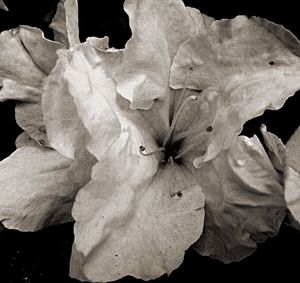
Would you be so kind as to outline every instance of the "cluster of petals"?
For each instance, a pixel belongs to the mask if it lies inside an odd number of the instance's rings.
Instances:
[[[16,151],[0,163],[0,223],[10,230],[33,231],[49,226],[75,220],[74,231],[75,236],[70,263],[70,276],[84,281],[99,282],[113,281],[128,275],[148,280],[170,273],[182,264],[185,251],[192,245],[202,255],[214,258],[225,263],[241,260],[254,252],[258,244],[277,234],[288,210],[296,226],[300,223],[300,133],[298,129],[286,145],[262,125],[261,129],[268,152],[257,137],[240,136],[244,123],[260,115],[267,109],[278,110],[300,87],[300,43],[294,35],[283,27],[262,18],[239,16],[233,19],[216,20],[201,13],[196,9],[185,6],[181,0],[125,0],[124,8],[128,15],[132,34],[124,49],[110,48],[107,37],[101,38],[92,37],[81,43],[79,39],[78,20],[78,5],[76,0],[61,0],[50,26],[54,33],[54,41],[46,39],[38,28],[23,26],[0,33],[0,101],[16,100],[16,121],[24,131],[16,140]],[[1,0],[0,8],[7,8]]]

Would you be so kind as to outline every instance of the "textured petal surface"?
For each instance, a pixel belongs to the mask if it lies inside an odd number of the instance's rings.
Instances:
[[[44,119],[47,130],[47,136],[52,147],[56,149],[59,153],[68,158],[74,159],[76,149],[80,147],[84,147],[89,137],[87,130],[84,127],[78,115],[77,109],[73,100],[73,98],[69,93],[67,81],[63,77],[66,66],[68,63],[68,52],[60,52],[60,56],[55,67],[51,73],[46,79],[44,83],[42,102]]]
[[[62,155],[68,158],[73,159],[70,168],[70,179],[80,187],[84,185],[90,180],[91,169],[97,160],[86,150],[86,144],[90,137],[88,132],[82,123],[79,117],[76,106],[71,95],[70,95],[67,82],[63,77],[66,67],[69,62],[68,59],[69,55],[68,51],[59,51],[60,56],[55,67],[48,77],[44,81],[42,102],[43,110],[43,118],[47,131],[47,135],[50,145]]]
[[[83,124],[90,134],[91,139],[88,144],[88,148],[96,158],[100,159],[102,154],[113,142],[120,135],[120,125],[116,115],[113,109],[114,102],[116,95],[115,88],[115,84],[112,78],[108,76],[102,66],[109,66],[119,61],[119,52],[109,53],[105,53],[88,46],[82,46],[74,51],[71,56],[70,63],[67,67],[65,73],[65,78],[68,83],[70,94],[74,99],[78,112]],[[89,145],[92,144],[92,149]],[[99,57],[97,54],[99,51]]]
[[[217,129],[215,138],[208,148],[204,160],[212,159],[223,148],[228,148],[231,144],[233,138],[240,132],[243,125],[246,121],[263,113],[264,109],[277,109],[281,107],[287,98],[295,93],[300,88],[300,57],[300,43],[291,33],[280,26],[259,18],[248,18],[243,16],[239,16],[231,20],[222,20],[214,21],[192,38],[180,46],[173,62],[170,82],[173,88],[182,88],[187,87],[200,90],[212,89],[220,94],[220,103],[213,127]],[[186,81],[186,71],[189,67],[192,71]]]
[[[199,170],[195,169],[194,173],[197,177],[199,183],[203,187],[206,201],[205,209],[206,213],[204,233],[195,246],[196,249],[200,254],[212,257],[226,263],[234,261],[239,261],[254,252],[256,248],[256,244],[263,242],[266,238],[277,234],[285,214],[285,206],[283,192],[283,188],[280,183],[280,177],[273,167],[269,159],[257,137],[250,138],[244,137],[239,137],[237,143],[232,146],[229,151],[225,151],[214,160],[204,164]]]
[[[295,132],[286,145],[287,149],[287,166],[285,174],[285,199],[288,207],[291,213],[295,219],[300,224],[300,126]]]
[[[0,162],[0,220],[7,228],[16,229],[23,231],[32,231],[40,229],[49,225],[57,224],[72,220],[71,211],[75,196],[79,188],[72,183],[68,176],[70,160],[64,158],[53,150],[35,146],[23,146],[15,151],[12,155]]]
[[[71,46],[71,47],[76,45],[80,43],[79,36],[78,10],[78,5],[77,0],[61,0],[58,4],[55,16],[54,17],[50,26],[53,29],[54,33],[55,40],[62,43],[67,47]]]
[[[76,220],[75,229],[75,247],[84,256],[83,265],[83,272],[89,280],[100,282],[111,281],[129,275],[147,280],[158,277],[165,273],[169,273],[180,265],[183,259],[185,250],[201,235],[204,215],[204,197],[201,189],[191,174],[183,167],[168,165],[157,170],[158,163],[155,157],[143,156],[138,152],[138,145],[142,143],[140,134],[132,127],[122,133],[119,139],[112,145],[104,159],[93,168],[92,181],[80,191],[73,208],[73,215]],[[71,268],[74,277],[79,272],[75,269]]]
[[[16,81],[20,84],[25,84],[31,86],[38,86],[42,80],[45,74],[35,63],[30,55],[26,50],[20,38],[19,32],[22,27],[2,32],[0,35],[0,54],[1,58],[0,63],[0,77],[10,79]]]
[[[126,0],[124,7],[129,16],[130,24],[132,32],[132,38],[127,42],[124,53],[123,63],[117,75],[118,87],[118,92],[124,97],[130,101],[132,109],[149,109],[156,98],[165,99],[169,94],[169,82],[170,68],[174,56],[179,46],[190,37],[195,30],[194,22],[190,14],[186,9],[181,0],[173,0],[169,1],[165,0],[160,1],[152,0]]]

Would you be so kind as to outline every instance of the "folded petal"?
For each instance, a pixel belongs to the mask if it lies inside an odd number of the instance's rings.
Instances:
[[[18,82],[13,80],[7,79],[3,79],[2,84],[2,86],[0,90],[0,101],[3,102],[9,100],[14,100],[20,102],[26,102],[31,103],[38,102],[40,99],[40,91],[38,87],[34,87],[18,83]]]
[[[195,249],[201,254],[217,259],[226,263],[234,261],[239,261],[255,251],[257,243],[261,243],[267,238],[277,234],[285,214],[285,208],[283,187],[280,183],[280,177],[273,167],[263,147],[256,136],[250,139],[242,136],[238,138],[237,143],[232,146],[229,150],[222,153],[214,160],[204,164],[200,169],[192,169],[204,191],[206,202],[205,208],[206,214],[204,231],[203,235],[195,245]]]
[[[100,161],[101,157],[119,136],[122,130],[133,124],[150,136],[155,137],[156,133],[153,127],[143,116],[140,112],[130,110],[129,106],[126,100],[117,94],[116,89],[116,84],[114,78],[114,73],[120,62],[122,55],[122,51],[110,50],[101,50],[88,44],[79,46],[72,52],[70,62],[66,69],[64,76],[68,83],[70,93],[74,99],[80,119],[90,135],[90,139],[87,145],[88,150]],[[154,147],[151,143],[149,150]]]
[[[117,75],[118,87],[118,92],[131,102],[130,108],[135,109],[149,109],[152,105],[155,99],[166,99],[169,94],[169,82],[170,68],[174,56],[179,46],[191,36],[195,29],[194,22],[190,14],[184,6],[183,2],[179,0],[164,1],[148,0],[126,0],[124,8],[128,15],[132,32],[132,38],[127,42],[124,53],[123,63]]]
[[[50,225],[72,221],[71,210],[75,196],[79,188],[68,178],[70,160],[63,157],[53,150],[37,146],[22,146],[11,155],[0,163],[0,220],[7,228],[16,229],[23,231],[34,231]]]
[[[0,54],[1,58],[0,63],[0,77],[10,79],[16,81],[20,84],[25,84],[31,86],[36,86],[40,84],[42,80],[45,75],[43,71],[37,66],[30,55],[27,51],[22,42],[19,36],[21,27],[2,32],[0,35]]]
[[[73,210],[73,215],[76,220],[75,229],[75,247],[76,251],[74,263],[81,261],[82,271],[71,267],[71,276],[76,276],[82,272],[90,281],[101,282],[112,281],[128,275],[147,280],[158,277],[165,273],[169,273],[180,265],[183,260],[185,250],[200,236],[203,227],[204,209],[204,199],[202,191],[193,177],[186,168],[177,165],[160,168],[155,157],[141,155],[137,147],[144,141],[135,127],[131,127],[121,134],[119,139],[111,146],[101,163],[97,163],[93,169],[92,181],[79,192]],[[77,252],[81,253],[81,260]]]
[[[69,55],[68,51],[59,51],[59,58],[55,67],[50,74],[44,81],[42,101],[43,117],[47,131],[47,135],[50,145],[65,157],[72,159],[69,175],[72,181],[80,187],[84,185],[90,180],[91,170],[96,161],[95,157],[87,151],[86,144],[90,138],[89,134],[78,115],[77,109],[72,97],[69,92],[67,81],[63,78],[66,67],[69,62]]]
[[[37,141],[40,145],[50,147],[43,119],[43,115],[42,110],[41,103],[40,101],[37,103],[17,103],[15,109],[16,121],[18,125],[30,135],[33,139]]]
[[[77,0],[61,0],[58,4],[55,16],[54,17],[50,26],[54,32],[54,36],[55,40],[62,43],[67,47],[71,46],[71,47],[76,45],[80,43],[79,36],[78,10],[78,5]]]
[[[44,37],[43,33],[40,29],[32,27],[26,26],[20,26],[18,35],[21,42],[25,50],[33,60],[37,67],[44,71],[47,75],[55,65],[57,58],[56,50],[63,49],[66,47],[65,46],[57,42],[49,40]]]
[[[284,179],[285,187],[285,199],[288,207],[292,215],[299,224],[300,222],[300,126],[295,132],[286,145],[287,149],[287,166],[285,174],[285,181]]]
[[[80,147],[84,147],[89,138],[89,134],[83,125],[78,115],[77,109],[72,97],[69,93],[67,81],[63,78],[64,72],[68,63],[68,52],[60,52],[59,58],[55,67],[48,77],[44,81],[42,101],[43,117],[47,130],[47,135],[51,146],[64,156],[68,158],[74,159],[76,149]]]
[[[231,20],[220,20],[212,22],[185,43],[181,45],[173,61],[170,81],[172,88],[182,88],[186,87],[200,90],[211,89],[220,94],[220,103],[213,127],[216,129],[215,138],[208,147],[204,160],[209,160],[213,158],[224,148],[229,148],[236,135],[241,131],[245,122],[263,113],[265,109],[277,109],[281,107],[287,98],[295,93],[300,87],[300,45],[298,40],[288,31],[282,27],[262,19],[254,17],[250,19],[243,16],[239,16]],[[191,73],[186,79],[186,72],[190,68]]]

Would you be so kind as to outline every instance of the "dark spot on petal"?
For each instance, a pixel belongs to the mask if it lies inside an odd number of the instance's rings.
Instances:
[[[202,209],[202,207],[198,207],[200,208],[195,209],[195,211],[198,211]]]
[[[213,128],[212,126],[208,126],[206,129],[206,132],[212,132]]]
[[[179,191],[175,193],[171,193],[170,197],[171,195],[171,199],[172,198],[176,196],[177,197],[181,198],[183,194],[181,193],[183,192]]]
[[[183,194],[182,193],[180,190],[179,193],[178,191],[176,195],[181,198]]]
[[[158,98],[155,98],[154,100],[155,102],[158,101]]]
[[[46,143],[45,140],[41,139],[40,140],[39,138],[38,143],[43,146],[47,144]]]
[[[270,61],[269,64],[270,65],[274,65],[275,64],[274,61]]]
[[[188,70],[189,72],[193,72],[194,69],[193,66],[189,66]]]
[[[115,257],[118,257],[118,254],[115,254]]]
[[[144,151],[145,149],[145,147],[141,145],[140,147],[139,147],[141,151]]]

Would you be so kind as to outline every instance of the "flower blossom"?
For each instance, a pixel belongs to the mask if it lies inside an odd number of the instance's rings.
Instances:
[[[43,78],[40,106],[49,146],[62,158],[59,168],[70,168],[70,159],[76,168],[90,169],[91,164],[86,157],[89,153],[96,160],[88,184],[82,182],[72,209],[75,236],[70,265],[70,275],[81,280],[97,282],[113,281],[128,275],[148,280],[170,273],[182,263],[185,251],[192,245],[200,254],[212,257],[224,262],[239,261],[250,254],[268,237],[276,235],[286,213],[285,193],[281,178],[257,137],[239,136],[244,123],[269,109],[278,110],[300,87],[299,41],[288,31],[282,27],[263,19],[239,16],[231,20],[216,20],[184,5],[180,0],[125,0],[125,7],[133,34],[123,50],[108,48],[107,39],[91,38],[81,44],[77,41],[68,49],[60,48],[55,63]],[[17,176],[25,165],[31,171],[23,155],[13,163],[18,164],[12,176]],[[55,37],[65,43],[69,33],[55,24]],[[4,179],[10,177],[9,160],[14,158],[14,154],[3,163]],[[52,167],[43,154],[43,165]],[[65,27],[78,22],[65,20]],[[71,179],[78,177],[80,170],[75,170]],[[64,18],[58,8],[56,19]],[[5,188],[10,186],[7,180]],[[63,185],[62,192],[67,193]]]
[[[183,259],[185,250],[192,244],[200,254],[207,255],[225,262],[238,261],[252,253],[256,248],[257,243],[263,242],[267,237],[276,235],[285,215],[284,193],[280,176],[276,171],[257,137],[250,138],[238,136],[245,122],[261,114],[266,109],[279,109],[286,99],[299,89],[299,42],[289,31],[268,21],[257,18],[238,17],[232,20],[216,21],[194,9],[185,7],[181,1],[147,1],[125,0],[125,9],[129,16],[132,35],[124,50],[98,48],[96,41],[85,43],[61,54],[57,67],[52,71],[52,76],[65,78],[60,83],[61,90],[67,87],[76,107],[78,116],[90,136],[86,147],[98,161],[93,168],[90,182],[78,192],[72,213],[75,220],[75,238],[71,260],[70,274],[74,277],[97,282],[116,280],[127,275],[149,280],[171,272],[179,266]],[[49,123],[46,128],[53,128],[53,141],[71,141],[72,131],[76,126],[75,121],[72,126],[64,125],[63,132],[70,132],[64,137],[59,135],[59,128]],[[61,154],[69,154],[68,142],[59,142],[66,147],[61,149]],[[67,105],[60,107],[61,111],[70,107],[71,99]],[[54,112],[59,116],[65,113]],[[45,102],[44,109],[49,109]]]

